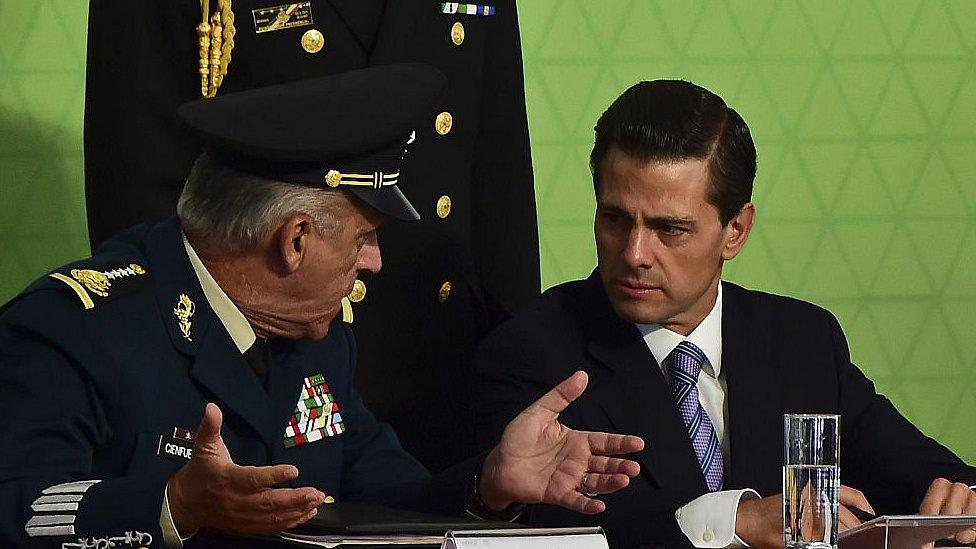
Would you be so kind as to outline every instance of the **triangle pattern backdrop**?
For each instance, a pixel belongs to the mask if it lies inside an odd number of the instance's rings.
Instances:
[[[686,78],[718,92],[748,120],[758,144],[760,167],[754,195],[759,223],[745,252],[727,267],[726,278],[748,286],[809,299],[835,312],[848,333],[855,361],[917,426],[976,463],[976,2],[969,0],[836,0],[830,3],[790,0],[527,0],[519,3],[539,215],[544,286],[586,276],[595,264],[592,230],[593,198],[587,163],[594,121],[614,97],[639,79]],[[14,295],[36,275],[87,252],[81,149],[87,2],[76,0],[0,1],[0,300]]]

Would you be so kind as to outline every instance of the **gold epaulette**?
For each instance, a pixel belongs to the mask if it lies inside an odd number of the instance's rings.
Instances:
[[[53,272],[48,276],[63,283],[74,292],[86,309],[93,309],[97,302],[110,298],[118,288],[121,281],[133,281],[142,279],[148,274],[145,268],[135,263],[126,266],[102,271],[91,269],[71,269],[66,272]]]
[[[201,93],[204,98],[210,98],[215,97],[230,64],[236,30],[234,24],[235,20],[231,0],[216,0],[218,9],[211,14],[210,9],[211,0],[201,0],[201,22],[196,28],[199,41],[199,72],[201,79]]]

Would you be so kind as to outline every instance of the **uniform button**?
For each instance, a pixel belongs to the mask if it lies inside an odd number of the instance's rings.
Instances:
[[[332,496],[330,495],[325,497],[324,502],[328,504],[335,503],[335,498]]]
[[[314,28],[304,33],[301,38],[301,44],[304,50],[309,53],[317,53],[323,49],[324,43],[324,37],[322,33]]]
[[[704,542],[709,542],[713,541],[714,537],[713,533],[709,530],[706,530],[703,534],[702,538]]]
[[[436,206],[436,213],[441,219],[445,219],[449,216],[451,212],[452,202],[450,197],[446,195],[439,197]]]
[[[330,187],[334,188],[339,186],[341,183],[342,175],[336,170],[329,170],[325,177],[326,184]]]
[[[445,135],[449,133],[453,126],[453,117],[450,112],[445,111],[438,114],[435,120],[435,129],[439,135]]]
[[[354,303],[359,303],[365,298],[366,294],[366,287],[364,283],[360,280],[356,279],[354,283],[353,288],[348,297]]]
[[[460,46],[464,42],[465,36],[465,30],[463,24],[460,22],[455,22],[451,29],[451,37],[452,41],[455,45]]]
[[[452,283],[449,281],[445,281],[441,286],[438,292],[437,300],[441,303],[445,303],[448,299],[450,295],[452,288]]]

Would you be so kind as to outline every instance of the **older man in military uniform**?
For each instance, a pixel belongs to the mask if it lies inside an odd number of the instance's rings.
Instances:
[[[171,213],[189,168],[199,152],[199,144],[171,114],[178,105],[200,95],[216,95],[390,62],[417,61],[432,64],[448,76],[449,93],[419,128],[402,173],[413,182],[410,192],[422,218],[420,224],[380,228],[386,258],[383,276],[362,278],[354,288],[354,332],[362,341],[384,340],[384,345],[361,345],[359,376],[367,403],[396,428],[406,447],[432,468],[439,469],[456,459],[469,433],[456,428],[455,418],[462,407],[455,389],[467,380],[467,358],[482,335],[540,290],[538,239],[515,0],[470,4],[422,0],[178,0],[91,0],[90,5],[85,154],[88,219],[92,244],[134,223],[161,220]],[[403,368],[391,375],[384,366],[395,359]]]
[[[593,495],[617,491],[637,473],[637,463],[613,456],[642,448],[640,438],[566,429],[557,420],[559,412],[585,389],[586,375],[576,373],[517,418],[494,451],[430,478],[424,468],[401,448],[393,432],[365,408],[351,382],[358,348],[349,328],[335,319],[359,272],[378,272],[382,264],[375,231],[386,216],[415,220],[418,214],[399,189],[399,166],[418,118],[434,110],[446,81],[430,66],[411,64],[372,68],[192,102],[180,108],[180,116],[207,143],[207,153],[196,161],[179,202],[178,216],[155,226],[141,225],[105,243],[94,257],[57,269],[32,285],[0,311],[0,439],[0,544],[161,545],[177,546],[200,529],[269,534],[307,521],[325,501],[378,501],[422,510],[513,517],[520,503],[549,502],[592,514],[605,508]]]

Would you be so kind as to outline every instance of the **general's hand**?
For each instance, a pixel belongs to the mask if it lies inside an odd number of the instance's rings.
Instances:
[[[919,508],[919,513],[923,515],[971,515],[976,514],[976,494],[967,485],[960,483],[953,483],[944,478],[938,478],[932,482]],[[956,534],[953,539],[959,544],[968,545],[976,542],[976,532],[972,529],[967,529]],[[934,544],[929,544],[925,547],[933,547]]]
[[[487,506],[499,511],[516,502],[556,504],[584,514],[596,514],[605,510],[605,504],[591,495],[614,492],[628,485],[630,478],[639,474],[639,465],[634,461],[610,456],[631,453],[643,449],[644,442],[636,436],[572,430],[558,422],[558,415],[583,392],[587,384],[586,372],[577,371],[526,409],[508,424],[499,443],[487,457],[480,478],[479,492]],[[586,487],[580,483],[586,476]]]
[[[780,548],[784,546],[783,525],[783,502],[782,493],[764,498],[740,501],[737,511],[736,522],[736,535],[752,547],[765,548]],[[861,523],[849,509],[855,507],[874,515],[874,510],[861,491],[845,486],[841,486],[839,496],[839,531],[844,531]],[[803,517],[801,529],[813,528],[814,516]]]
[[[220,435],[222,415],[217,405],[208,404],[196,436],[191,460],[170,478],[167,488],[171,514],[178,531],[183,535],[194,532],[201,527],[206,527],[243,533],[266,534],[294,527],[315,516],[318,506],[324,502],[326,496],[314,488],[272,488],[277,484],[298,478],[298,469],[291,465],[280,465],[257,467],[235,465]]]

